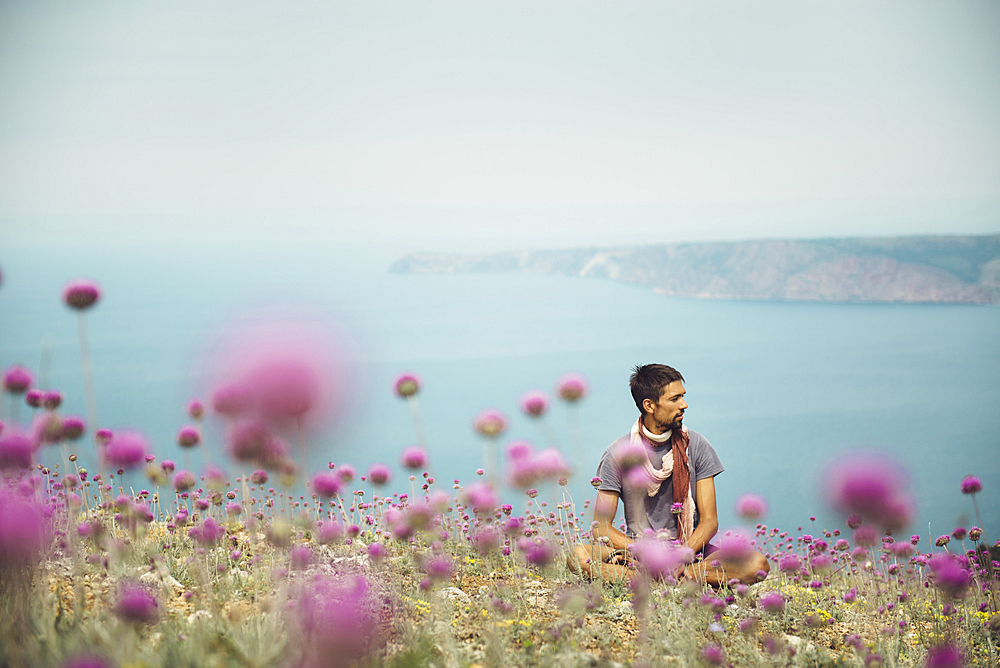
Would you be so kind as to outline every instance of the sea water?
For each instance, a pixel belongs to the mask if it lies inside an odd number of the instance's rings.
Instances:
[[[976,523],[970,499],[959,492],[961,477],[973,473],[984,481],[979,501],[988,537],[1000,538],[1000,308],[962,305],[836,304],[691,300],[658,295],[646,287],[573,277],[517,274],[398,275],[387,271],[396,256],[370,244],[248,243],[219,244],[105,244],[95,247],[24,244],[0,249],[0,365],[26,364],[42,384],[65,393],[64,412],[85,415],[76,316],[60,303],[61,287],[80,275],[98,280],[105,293],[100,303],[86,315],[102,427],[138,429],[148,436],[159,458],[183,461],[175,433],[188,422],[186,401],[210,393],[208,344],[247,313],[320,313],[347,333],[354,372],[346,377],[351,405],[331,432],[309,439],[307,468],[314,471],[333,463],[350,463],[363,473],[374,462],[390,463],[397,472],[387,491],[411,492],[398,453],[417,439],[407,403],[392,394],[392,379],[403,370],[418,373],[424,382],[419,397],[436,488],[451,492],[454,480],[472,483],[482,462],[483,442],[469,424],[478,411],[491,406],[507,413],[511,426],[499,444],[522,437],[542,448],[550,444],[541,425],[519,413],[517,399],[529,389],[552,393],[560,374],[577,371],[590,381],[590,394],[573,407],[554,399],[544,423],[577,471],[568,487],[542,490],[551,505],[570,492],[578,509],[595,494],[588,484],[603,449],[628,430],[638,414],[627,387],[633,365],[659,361],[676,367],[686,376],[688,426],[709,438],[727,469],[715,480],[722,528],[740,526],[733,508],[738,495],[751,491],[768,499],[767,525],[793,530],[817,516],[815,529],[843,527],[843,520],[826,506],[822,489],[830,462],[860,450],[888,451],[905,465],[917,506],[910,532],[933,536]],[[221,425],[209,419],[205,444],[214,462],[224,462]],[[93,455],[91,439],[74,446],[85,460]],[[520,491],[507,489],[504,498],[519,504]],[[22,422],[31,416],[28,406],[15,408]],[[3,417],[10,422],[13,408],[4,401]]]

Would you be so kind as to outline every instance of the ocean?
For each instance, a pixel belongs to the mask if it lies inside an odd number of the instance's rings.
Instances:
[[[21,363],[31,368],[43,385],[65,393],[64,413],[86,414],[75,315],[60,302],[61,287],[71,278],[88,277],[100,282],[105,296],[87,316],[101,426],[142,430],[161,459],[183,460],[174,435],[188,421],[184,408],[191,397],[208,397],[209,344],[247,313],[318,313],[336,323],[351,343],[343,348],[355,371],[343,378],[351,404],[329,434],[309,440],[309,470],[346,462],[363,472],[372,462],[389,462],[397,473],[390,491],[410,492],[398,453],[417,441],[407,403],[392,394],[392,379],[403,370],[417,373],[424,382],[419,398],[437,487],[450,492],[454,479],[472,483],[482,462],[482,441],[469,424],[478,411],[493,406],[511,418],[503,441],[523,437],[542,447],[548,444],[538,424],[518,412],[517,399],[531,388],[551,393],[563,372],[582,373],[590,383],[590,394],[573,409],[555,400],[544,420],[577,470],[568,488],[578,507],[594,494],[588,482],[605,447],[628,430],[637,413],[627,388],[633,365],[660,361],[678,368],[686,378],[688,409],[685,422],[712,442],[727,470],[715,480],[722,528],[740,526],[733,507],[739,495],[751,491],[768,499],[767,525],[785,528],[841,528],[844,521],[825,505],[822,488],[829,462],[863,449],[891,453],[906,467],[918,509],[908,533],[933,536],[976,523],[971,501],[958,490],[963,475],[975,474],[984,482],[979,501],[988,538],[1000,534],[1000,308],[958,305],[841,304],[715,301],[666,297],[644,287],[571,277],[514,274],[394,275],[387,268],[398,255],[378,247],[321,243],[124,243],[116,244],[9,244],[0,251],[0,367]],[[220,427],[210,420],[205,436],[213,461],[223,461]],[[76,446],[83,458],[93,456],[90,438]],[[583,437],[578,445],[570,436],[576,419]],[[1,416],[10,422],[12,408],[4,401]],[[16,411],[25,420],[30,410],[22,405]]]

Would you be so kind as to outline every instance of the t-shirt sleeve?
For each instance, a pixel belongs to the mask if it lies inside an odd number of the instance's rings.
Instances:
[[[690,444],[689,451],[695,472],[695,481],[716,476],[725,470],[718,455],[707,439],[700,434],[694,433]]]
[[[597,474],[601,481],[597,488],[600,491],[612,491],[617,492],[621,497],[622,491],[622,481],[620,468],[614,460],[613,451],[617,442],[606,450],[603,454],[598,467]]]

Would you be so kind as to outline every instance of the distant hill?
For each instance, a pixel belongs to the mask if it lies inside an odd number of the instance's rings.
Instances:
[[[859,302],[956,303],[1000,304],[1000,235],[987,236],[923,236],[884,238],[848,238],[659,244],[637,247],[615,247],[505,252],[486,254],[411,253],[396,261],[389,271],[401,273],[525,272],[599,278],[646,286],[667,295],[712,299]]]

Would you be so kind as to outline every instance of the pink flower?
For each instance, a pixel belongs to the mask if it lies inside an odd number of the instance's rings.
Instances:
[[[928,565],[931,571],[933,583],[949,598],[962,598],[971,581],[971,573],[961,566],[955,555],[945,554],[937,554],[929,560]]]
[[[706,645],[702,650],[701,655],[705,662],[713,666],[720,666],[726,664],[726,656],[724,651],[720,646],[714,645]]]
[[[736,509],[737,513],[745,519],[752,520],[757,520],[763,517],[767,511],[767,503],[762,497],[752,494],[744,494],[737,500]]]
[[[335,496],[339,493],[341,484],[340,478],[334,473],[318,473],[311,479],[311,489],[318,495],[323,498],[331,498]]]
[[[104,428],[100,428],[95,431],[94,436],[95,441],[98,445],[105,446],[109,444],[113,437],[113,433],[110,429]]]
[[[160,464],[161,470],[168,474],[174,472],[176,465],[173,460],[163,460]]]
[[[402,398],[408,398],[417,394],[421,386],[421,382],[418,376],[408,372],[400,375],[395,379],[393,385],[395,393]]]
[[[5,372],[3,378],[3,389],[13,395],[18,395],[23,394],[29,390],[34,380],[32,374],[26,367],[19,365],[14,365]]]
[[[632,544],[630,550],[636,558],[639,571],[654,580],[664,580],[670,578],[676,578],[686,565],[693,562],[693,551],[686,546],[679,546],[653,538],[648,539],[641,539]]]
[[[101,292],[97,283],[91,280],[85,279],[77,279],[70,282],[64,287],[63,294],[63,301],[70,307],[77,310],[84,310],[94,305],[101,298]]]
[[[341,480],[345,484],[350,483],[357,475],[354,467],[349,464],[341,464],[336,470]]]
[[[12,491],[0,487],[0,566],[0,576],[6,579],[12,577],[10,571],[33,565],[40,559],[43,550],[50,537],[50,528],[45,507]]]
[[[374,485],[380,486],[388,483],[391,478],[391,471],[387,465],[375,463],[369,469],[368,476]]]
[[[124,621],[139,624],[153,624],[159,619],[159,610],[156,598],[152,591],[141,583],[125,582],[119,586],[114,607],[114,614]]]
[[[61,393],[55,390],[49,390],[44,393],[42,400],[42,405],[49,410],[56,410],[62,403],[63,399]]]
[[[262,485],[267,483],[269,478],[267,471],[259,469],[253,472],[250,477],[252,483],[256,485]]]
[[[908,491],[907,477],[897,462],[887,456],[868,453],[854,453],[833,464],[828,474],[827,496],[832,505],[845,514],[856,514],[886,530],[899,530],[909,524],[913,514],[913,501]]]
[[[203,417],[205,409],[203,403],[197,399],[191,399],[187,406],[188,415],[193,419],[197,420]]]
[[[67,440],[74,441],[79,439],[86,432],[86,424],[82,417],[74,415],[69,415],[62,418],[62,437]]]
[[[187,470],[177,470],[174,479],[174,488],[176,492],[184,492],[193,488],[196,483],[196,479],[193,473]]]
[[[301,654],[294,665],[344,668],[353,665],[379,641],[379,616],[381,601],[371,594],[367,581],[360,575],[335,578],[319,576],[302,580],[290,603],[292,627],[289,646]]]
[[[784,610],[786,601],[783,596],[777,592],[769,592],[761,597],[759,600],[759,606],[767,612],[776,614],[781,612]]]
[[[798,556],[790,554],[783,557],[779,560],[779,568],[783,573],[792,574],[796,573],[801,567],[802,563]]]
[[[273,313],[265,319],[239,323],[230,335],[222,337],[210,355],[216,368],[209,374],[214,380],[213,408],[227,416],[244,415],[265,422],[270,429],[296,432],[302,429],[315,432],[329,426],[344,408],[352,386],[348,363],[352,357],[345,341],[331,334],[331,329],[316,321],[289,314]]]
[[[473,428],[482,435],[491,438],[499,437],[507,429],[507,418],[499,411],[495,409],[485,409],[478,414],[473,421]]]
[[[541,539],[532,539],[523,537],[517,540],[517,547],[524,557],[527,563],[533,566],[541,568],[547,566],[554,560],[555,552],[554,548],[548,541]]]
[[[200,430],[195,426],[189,425],[181,428],[177,435],[177,443],[183,448],[192,448],[198,445],[201,441]]]
[[[962,668],[966,665],[965,660],[960,650],[953,645],[945,644],[931,648],[928,653],[925,668]]]
[[[427,463],[427,452],[424,448],[417,446],[412,446],[404,449],[401,458],[402,465],[406,468],[412,470],[417,470],[426,467]]]
[[[228,452],[237,462],[259,462],[265,458],[273,440],[272,434],[264,423],[258,420],[248,418],[238,422],[231,427],[227,435],[226,443]]]
[[[147,440],[137,432],[121,432],[114,435],[104,451],[104,459],[107,466],[111,468],[130,469],[135,468],[144,464],[147,450]]]
[[[547,411],[549,403],[547,396],[539,390],[533,390],[524,394],[520,399],[519,404],[523,412],[530,417],[540,417]]]
[[[11,427],[4,430],[0,436],[0,470],[8,470],[27,469],[31,467],[33,462],[34,442],[31,436],[15,427]]]
[[[733,533],[727,532],[719,541],[719,550],[714,554],[712,558],[737,563],[744,563],[750,560],[755,553],[748,537],[740,533]]]
[[[209,547],[217,544],[225,533],[225,528],[217,523],[212,517],[206,517],[202,524],[191,528],[188,532],[189,537],[204,546]]]
[[[25,401],[27,405],[33,408],[41,407],[44,396],[44,392],[38,389],[29,389],[25,394]]]
[[[571,469],[563,456],[553,448],[549,448],[536,453],[531,452],[526,456],[511,460],[508,465],[507,476],[511,484],[517,487],[526,488],[548,480],[555,480],[563,476],[567,476],[571,473]]]
[[[530,443],[524,440],[513,440],[506,447],[506,455],[509,460],[517,460],[529,458],[533,454],[534,450]]]
[[[582,375],[573,373],[567,373],[560,378],[557,384],[557,392],[562,399],[568,402],[573,403],[585,397],[588,391],[588,384],[586,380]]]
[[[961,487],[962,494],[978,494],[982,489],[982,484],[980,479],[975,476],[969,475],[962,480]]]
[[[487,513],[492,514],[498,502],[497,496],[492,487],[487,483],[476,483],[465,489],[461,495],[463,503],[472,507],[473,511],[477,513]]]

